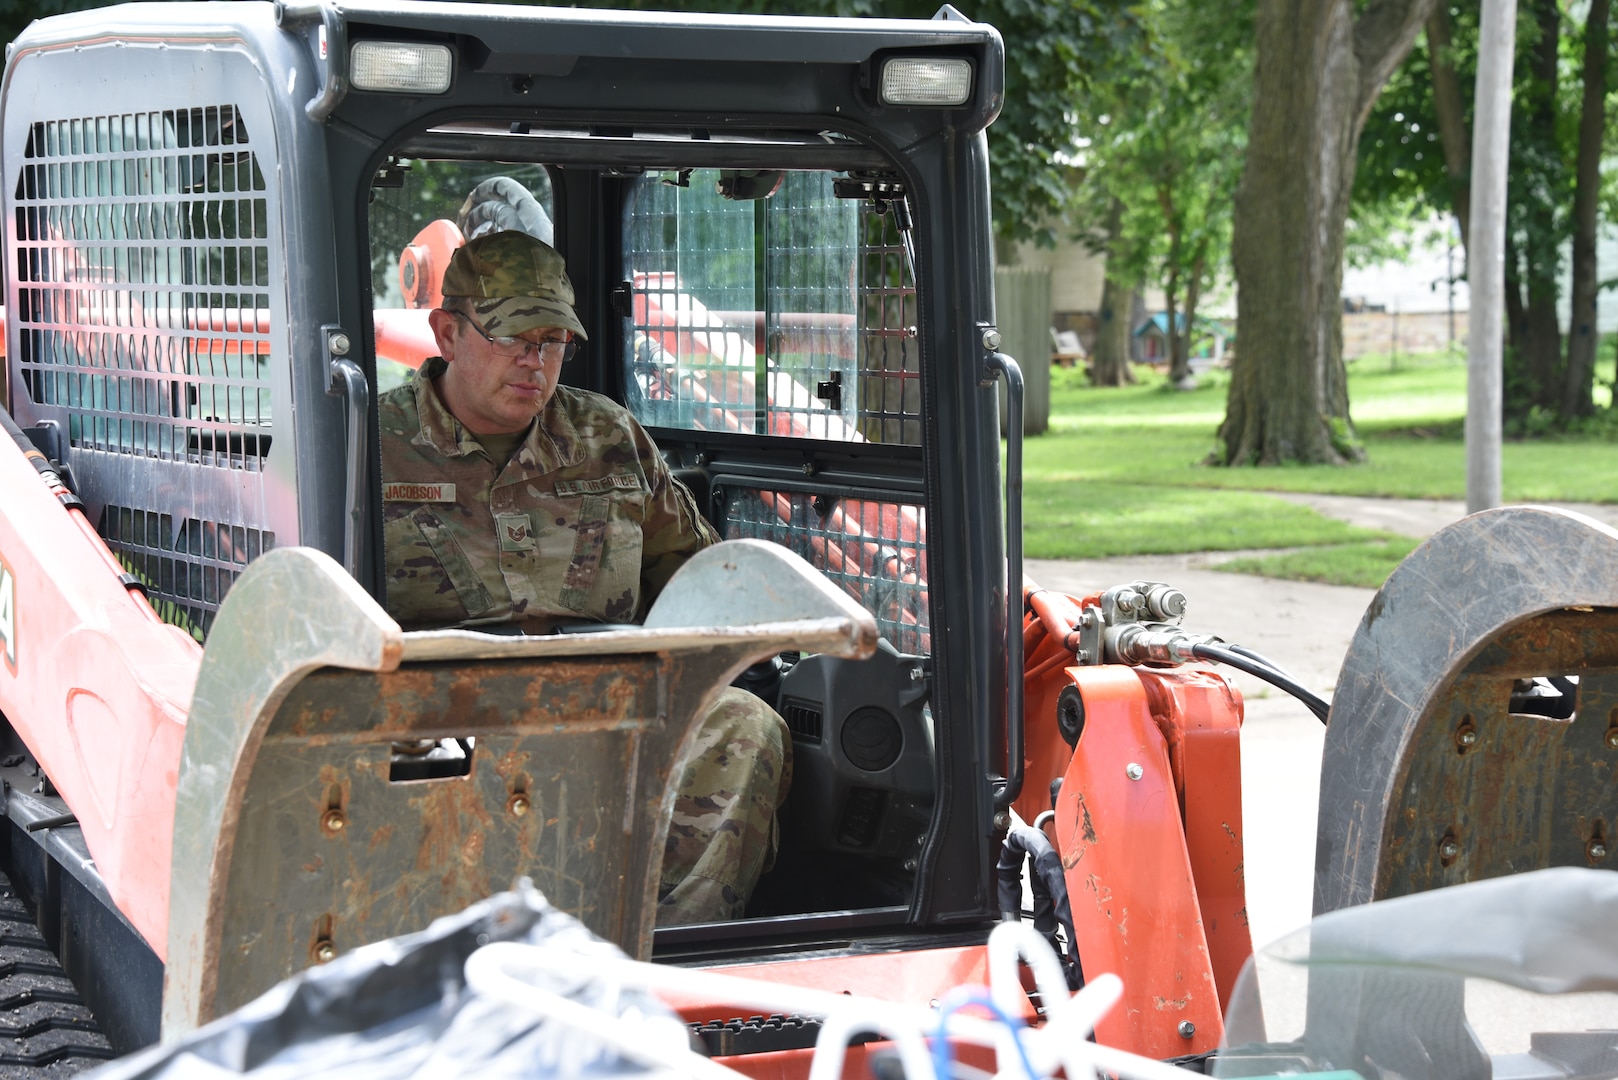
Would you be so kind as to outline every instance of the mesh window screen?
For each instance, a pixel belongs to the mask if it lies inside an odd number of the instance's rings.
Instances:
[[[160,613],[202,638],[227,587],[250,556],[273,544],[253,497],[271,441],[269,192],[238,107],[222,105],[41,121],[30,127],[22,162],[13,169],[17,354],[12,360],[24,391],[48,415],[59,418],[76,452],[75,469],[102,497],[101,532],[126,567],[143,578]],[[246,521],[187,519],[165,504],[196,490],[198,468],[217,476]],[[129,471],[109,463],[133,459],[180,472]]]
[[[20,376],[34,402],[65,408],[73,446],[241,469],[255,468],[267,451],[269,422],[268,351],[269,260],[266,185],[237,109],[227,106],[41,122],[32,128],[15,191]]]
[[[275,545],[273,533],[194,518],[183,520],[177,530],[173,515],[109,505],[103,512],[98,530],[128,570],[146,583],[153,606],[164,620],[183,627],[200,639],[204,636],[225,593],[247,563]]]
[[[632,311],[626,330],[632,405],[643,422],[656,426],[831,440],[919,445],[921,401],[914,287],[891,216],[862,201],[835,198],[830,173],[787,173],[772,196],[756,200],[729,199],[719,190],[726,181],[718,170],[695,170],[672,183],[643,178],[626,211],[624,259],[631,275]]]
[[[903,653],[925,654],[930,651],[928,611],[924,508],[915,505],[860,499],[837,499],[824,495],[743,488],[726,490],[722,531],[725,539],[754,538],[775,542],[793,550],[874,614],[881,635]]]

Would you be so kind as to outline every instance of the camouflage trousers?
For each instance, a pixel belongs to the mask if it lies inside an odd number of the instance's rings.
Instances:
[[[791,736],[783,720],[756,695],[728,686],[718,694],[702,724],[697,741],[680,780],[665,851],[656,920],[661,925],[740,919],[760,875],[772,865],[779,837],[775,815],[791,784]]]

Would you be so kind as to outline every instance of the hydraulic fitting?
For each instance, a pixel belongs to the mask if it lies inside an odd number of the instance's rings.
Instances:
[[[1110,588],[1100,595],[1100,604],[1087,607],[1077,625],[1079,662],[1089,664],[1138,664],[1179,665],[1194,661],[1193,646],[1204,643],[1220,643],[1217,637],[1191,634],[1177,625],[1188,607],[1184,592],[1162,582],[1135,581]]]

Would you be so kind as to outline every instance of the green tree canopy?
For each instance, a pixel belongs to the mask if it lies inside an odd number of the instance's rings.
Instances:
[[[1593,2],[1575,9],[1556,0],[1527,0],[1519,6],[1508,187],[1506,273],[1506,413],[1518,432],[1561,426],[1591,408],[1589,363],[1593,357],[1594,238],[1599,222],[1618,219],[1613,176],[1602,176],[1597,163],[1614,152],[1605,135],[1605,117],[1613,102],[1605,2]],[[1367,121],[1354,193],[1355,213],[1367,219],[1419,220],[1437,214],[1454,215],[1465,226],[1479,0],[1444,0],[1403,68],[1395,74]],[[1558,314],[1571,247],[1573,258],[1571,290],[1578,308],[1565,353]],[[1442,106],[1444,80],[1451,79],[1459,102],[1448,112]]]
[[[1107,83],[1092,85],[1080,99],[1080,126],[1089,139],[1077,214],[1089,245],[1107,255],[1109,279],[1131,286],[1150,281],[1163,287],[1172,327],[1186,328],[1171,339],[1172,378],[1186,377],[1189,336],[1200,295],[1227,266],[1234,192],[1243,159],[1250,106],[1252,0],[1219,7],[1176,0],[1151,0],[1136,9],[1146,46],[1115,60]]]
[[[1003,238],[1050,243],[1071,195],[1066,166],[1075,151],[1076,101],[1091,88],[1110,79],[1115,65],[1129,62],[1143,38],[1136,0],[960,0],[959,7],[969,18],[996,25],[1007,42],[1006,105],[989,135],[994,221]],[[937,0],[599,0],[589,0],[576,6],[653,10],[724,11],[733,13],[931,18],[940,10]],[[104,6],[104,0],[0,0],[0,32],[11,41],[31,20],[64,11]]]

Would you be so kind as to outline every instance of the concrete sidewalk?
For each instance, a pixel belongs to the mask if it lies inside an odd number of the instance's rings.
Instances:
[[[1333,687],[1344,653],[1374,590],[1274,579],[1218,571],[1219,563],[1254,552],[1202,552],[1172,555],[1150,555],[1088,560],[1026,560],[1025,571],[1042,585],[1076,595],[1135,580],[1166,581],[1184,590],[1190,602],[1185,626],[1217,634],[1261,652],[1292,672],[1310,689],[1325,694]],[[1273,493],[1280,497],[1351,524],[1423,538],[1466,514],[1460,501],[1383,499],[1312,494]],[[1555,504],[1618,528],[1618,504]],[[1244,693],[1262,698],[1268,685],[1239,674]]]
[[[1185,591],[1189,604],[1184,626],[1252,648],[1279,664],[1311,690],[1329,699],[1345,653],[1375,590],[1279,580],[1217,571],[1217,564],[1240,553],[1205,553],[1073,561],[1028,559],[1025,572],[1043,586],[1080,596],[1134,580],[1165,581]],[[1249,921],[1256,947],[1307,923],[1310,915],[1323,727],[1300,703],[1253,677],[1226,669],[1246,700],[1242,769]],[[1312,494],[1275,494],[1352,524],[1423,538],[1465,515],[1460,501],[1376,499]],[[1618,505],[1560,504],[1618,528]]]
[[[1270,492],[1280,498],[1312,508],[1323,515],[1363,527],[1383,529],[1412,537],[1424,538],[1465,515],[1465,503],[1459,500],[1387,499],[1305,493]],[[1585,503],[1544,503],[1584,514],[1618,529],[1618,505]]]

